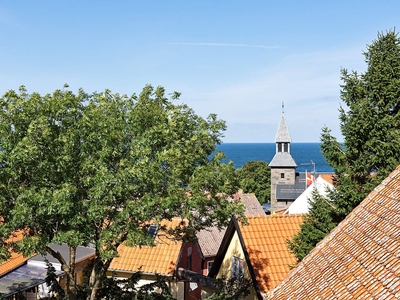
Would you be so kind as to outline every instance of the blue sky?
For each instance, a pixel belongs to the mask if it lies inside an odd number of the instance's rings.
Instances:
[[[339,1],[206,1],[49,1],[3,1],[0,5],[0,94],[24,84],[29,92],[49,93],[67,83],[75,93],[81,86],[87,93],[109,89],[113,92],[129,94],[138,93],[147,84],[164,86],[169,94],[174,91],[182,92],[181,100],[203,117],[215,112],[228,126],[223,142],[273,142],[282,111],[281,106],[285,102],[285,114],[293,142],[319,142],[321,128],[325,125],[332,129],[332,134],[341,140],[338,117],[338,110],[340,103],[340,68],[362,71],[366,68],[362,52],[377,36],[378,32],[400,27],[400,1]]]

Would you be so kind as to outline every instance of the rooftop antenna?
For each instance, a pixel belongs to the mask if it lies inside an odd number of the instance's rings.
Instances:
[[[316,173],[315,164],[312,159],[311,161],[310,159],[310,163],[303,163],[300,165],[312,165],[313,167],[313,173],[312,171],[313,177],[313,182],[314,182],[316,178]],[[306,189],[307,187],[307,177],[306,179]],[[307,169],[306,172],[307,174]]]

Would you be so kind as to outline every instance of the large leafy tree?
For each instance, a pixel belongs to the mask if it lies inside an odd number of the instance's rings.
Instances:
[[[345,69],[341,69],[341,78],[343,82],[341,86],[341,98],[345,105],[340,107],[339,111],[340,127],[344,140],[343,144],[331,135],[330,128],[324,127],[321,136],[321,150],[327,161],[335,170],[335,182],[336,191],[330,194],[330,206],[321,207],[318,201],[314,201],[314,214],[305,221],[315,219],[302,227],[301,232],[293,242],[291,246],[299,260],[310,251],[314,245],[351,212],[400,162],[400,39],[395,31],[389,31],[385,33],[379,33],[378,38],[369,45],[364,53],[367,70],[360,74],[354,71],[350,72]],[[324,224],[325,229],[317,235],[319,224]],[[330,211],[328,216],[325,211]]]
[[[224,226],[232,213],[241,213],[244,208],[224,198],[237,189],[233,165],[220,163],[223,155],[219,153],[209,160],[225,128],[225,123],[212,114],[206,119],[197,116],[192,109],[183,104],[174,104],[180,94],[175,93],[168,100],[162,87],[146,86],[139,95],[127,96],[109,92],[88,94],[81,90],[76,94],[65,88],[43,96],[37,93],[29,94],[23,86],[17,92],[10,90],[0,98],[0,159],[2,164],[0,170],[0,214],[4,220],[0,226],[0,233],[4,238],[17,229],[24,230],[24,239],[13,247],[24,254],[48,252],[60,261],[67,278],[67,296],[75,300],[77,291],[74,276],[76,249],[78,245],[94,245],[96,254],[90,274],[88,299],[96,299],[109,266],[121,243],[127,242],[131,245],[152,244],[152,239],[146,232],[150,221],[180,217],[186,220],[185,227],[177,228],[176,235],[182,238],[186,230],[191,232],[211,225]],[[50,247],[52,243],[67,243],[70,257],[64,257]]]
[[[250,161],[245,164],[241,168],[236,170],[239,182],[239,186],[246,193],[254,193],[261,204],[268,201],[270,193],[270,168],[267,162],[263,161]]]

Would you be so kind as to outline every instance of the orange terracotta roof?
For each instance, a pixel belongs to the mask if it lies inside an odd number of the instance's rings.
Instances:
[[[1,276],[11,271],[17,267],[18,267],[27,261],[30,257],[24,257],[23,254],[18,253],[11,251],[10,255],[11,255],[9,259],[5,261],[0,264],[0,276]],[[6,242],[8,243],[20,241],[23,237],[22,231],[18,231],[18,232],[13,233],[10,237]]]
[[[158,232],[155,238],[155,247],[147,246],[139,246],[129,247],[124,244],[119,247],[118,250],[119,256],[113,259],[109,269],[111,271],[125,271],[130,273],[140,271],[146,273],[152,273],[166,275],[173,275],[179,257],[182,244],[182,241],[177,241],[163,232]],[[181,219],[174,219],[171,221],[163,221],[159,224],[168,228],[174,228],[180,225]]]
[[[333,185],[334,184],[333,182],[334,174],[319,174],[319,178],[320,177],[329,183]]]
[[[396,299],[400,297],[400,165],[379,185],[323,240],[303,260],[267,297],[267,299]]]
[[[296,260],[294,255],[288,249],[287,244],[287,240],[292,238],[300,229],[300,225],[303,221],[302,215],[284,215],[280,216],[276,215],[275,216],[253,217],[248,218],[248,225],[242,225],[240,229],[244,242],[256,279],[259,289],[262,294],[274,287],[290,272],[290,266],[295,264]]]

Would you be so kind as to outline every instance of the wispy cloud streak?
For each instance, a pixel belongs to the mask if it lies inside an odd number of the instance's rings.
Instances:
[[[254,48],[273,49],[282,49],[285,47],[277,46],[258,45],[242,44],[238,44],[218,43],[200,43],[202,42],[190,43],[177,42],[173,43],[169,43],[167,44],[174,45],[194,46],[199,46],[218,47],[243,47]]]

